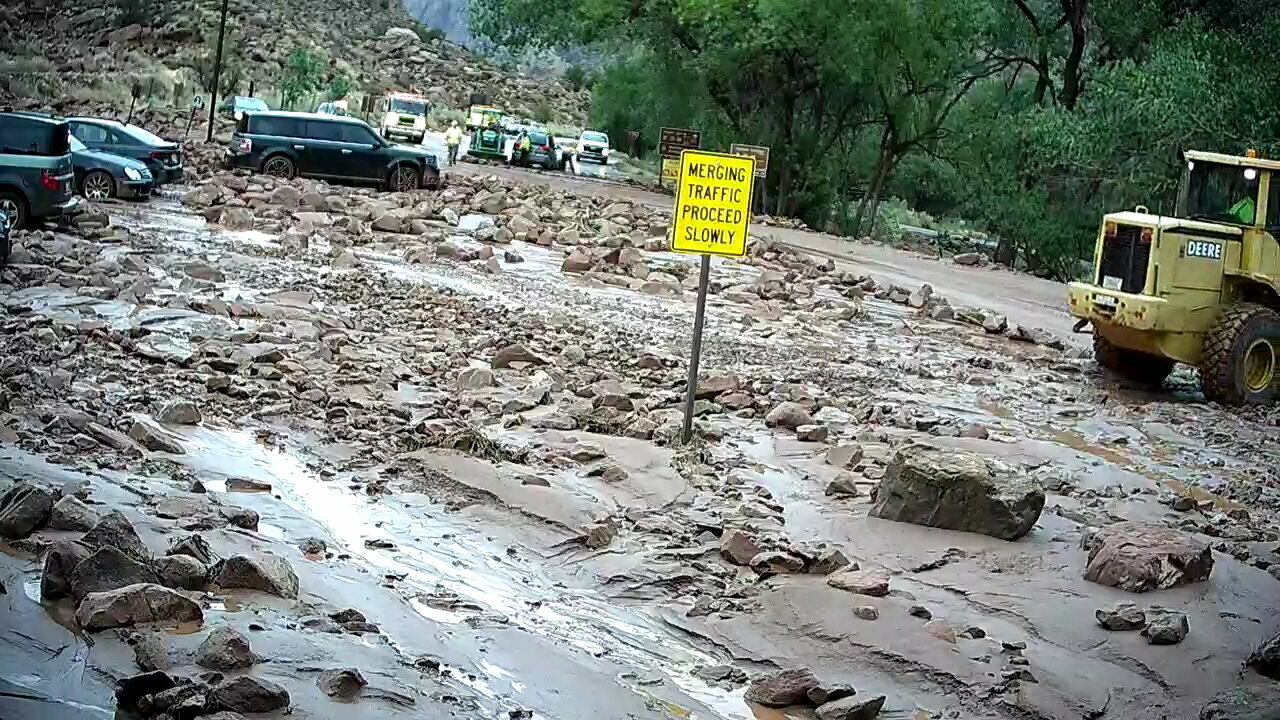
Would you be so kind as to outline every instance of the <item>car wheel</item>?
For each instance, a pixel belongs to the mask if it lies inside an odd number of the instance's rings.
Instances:
[[[296,172],[296,169],[292,160],[286,156],[280,155],[270,157],[266,160],[263,166],[263,173],[267,175],[289,179],[293,178]]]
[[[10,231],[27,227],[29,220],[26,204],[23,198],[15,193],[3,190],[0,194],[0,210],[8,219],[8,227]]]
[[[117,193],[116,183],[113,177],[105,171],[96,170],[87,174],[81,181],[81,193],[86,199],[97,201],[113,198]]]
[[[418,173],[414,168],[404,165],[400,165],[392,170],[389,180],[389,190],[396,192],[409,192],[419,187],[419,178]]]

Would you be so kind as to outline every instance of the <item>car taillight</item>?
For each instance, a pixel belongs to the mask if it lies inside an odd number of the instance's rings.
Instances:
[[[150,158],[158,160],[162,160],[165,156],[166,153],[159,151],[152,151],[148,154]]]
[[[1110,239],[1116,237],[1118,232],[1118,228],[1117,224],[1112,222],[1105,223],[1105,228],[1104,232],[1106,238]]]
[[[550,146],[546,145],[544,145],[539,149],[543,152],[550,152]]]
[[[245,138],[238,141],[238,151],[241,153],[247,154],[251,152],[252,148],[252,143],[251,139]]]
[[[60,182],[49,170],[46,169],[41,172],[40,183],[46,189],[52,191],[57,191],[61,189]]]

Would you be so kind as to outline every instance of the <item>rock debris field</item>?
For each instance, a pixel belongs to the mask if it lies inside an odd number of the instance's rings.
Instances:
[[[244,175],[206,173],[146,204],[99,203],[70,227],[16,233],[10,265],[0,273],[0,668],[0,718],[673,718],[1274,719],[1280,707],[1280,430],[1274,410],[1228,410],[1203,402],[1191,371],[1179,370],[1159,395],[1103,377],[1081,344],[982,308],[955,306],[936,288],[892,286],[824,257],[807,256],[760,233],[742,262],[714,261],[693,444],[678,443],[698,260],[666,252],[670,215],[641,204],[480,174],[454,176],[444,191],[395,194]]]

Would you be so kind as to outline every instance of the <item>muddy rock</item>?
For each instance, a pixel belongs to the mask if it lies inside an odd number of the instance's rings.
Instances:
[[[590,271],[594,264],[594,260],[590,252],[584,248],[577,248],[562,262],[561,269],[562,272],[571,273],[580,273]]]
[[[1147,638],[1149,644],[1156,645],[1170,645],[1182,643],[1189,631],[1188,619],[1183,612],[1165,611],[1154,611],[1142,631],[1142,635]]]
[[[298,541],[298,547],[303,554],[309,556],[323,556],[327,551],[327,543],[322,539],[314,537],[308,537]]]
[[[75,567],[70,576],[70,588],[72,597],[78,601],[89,594],[108,591],[135,584],[153,584],[158,582],[159,578],[150,564],[113,546],[100,547]]]
[[[769,427],[781,427],[795,430],[803,426],[810,426],[815,425],[812,416],[806,407],[796,402],[787,401],[781,403],[770,410],[765,419],[766,423]]]
[[[796,430],[798,440],[805,442],[824,442],[828,439],[829,430],[825,425],[800,425]]]
[[[808,692],[820,686],[820,682],[808,668],[796,668],[778,672],[756,678],[750,684],[744,696],[746,702],[777,708],[800,704],[808,704]]]
[[[458,373],[456,381],[456,385],[459,390],[478,390],[495,386],[494,373],[490,370],[486,368],[466,368]]]
[[[53,600],[71,595],[71,580],[74,569],[90,555],[90,551],[79,543],[63,540],[52,544],[45,554],[41,578],[41,599]]]
[[[954,256],[953,260],[956,264],[964,266],[975,266],[981,263],[982,259],[982,255],[980,253],[970,252],[968,253],[961,253]]]
[[[862,570],[848,570],[827,576],[827,584],[835,588],[872,597],[883,597],[888,595],[890,579],[888,575],[880,571]]]
[[[814,688],[807,693],[808,701],[815,706],[820,706],[841,699],[854,696],[856,692],[855,688],[847,684],[835,684],[831,685],[825,685]]]
[[[93,631],[151,623],[203,622],[203,614],[199,604],[179,592],[155,584],[141,583],[109,591],[89,594],[80,602],[76,614],[77,623],[87,631]]]
[[[260,517],[256,511],[247,508],[237,507],[226,507],[219,509],[222,515],[230,525],[244,529],[257,531]]]
[[[90,508],[73,495],[66,495],[53,505],[49,520],[49,527],[54,530],[75,531],[89,531],[98,521],[98,517],[95,511]]]
[[[916,444],[898,450],[878,489],[871,516],[896,521],[984,534],[1013,541],[1027,534],[1034,526],[1045,503],[1045,492],[1032,481],[996,471],[986,460],[976,454]]]
[[[229,625],[223,625],[214,629],[202,642],[196,652],[195,663],[206,668],[222,671],[238,670],[250,667],[259,661],[258,656],[251,650],[249,640],[239,631]]]
[[[758,539],[746,531],[737,529],[728,529],[722,535],[720,541],[720,553],[729,561],[738,565],[748,565],[762,550]]]
[[[137,533],[131,522],[119,510],[113,510],[100,518],[96,524],[80,538],[80,542],[91,548],[113,548],[139,559],[150,559],[149,551]]]
[[[1250,655],[1246,661],[1246,665],[1261,674],[1274,680],[1280,680],[1280,632],[1277,633],[1257,647]]]
[[[157,670],[117,679],[115,696],[119,706],[126,709],[134,709],[142,698],[169,690],[177,686],[176,682],[168,673]]]
[[[199,561],[206,566],[213,564],[217,557],[203,537],[198,534],[193,534],[174,539],[165,555],[187,555]]]
[[[144,631],[135,633],[128,638],[128,642],[132,647],[136,664],[144,671],[164,670],[171,666],[165,635],[155,632]]]
[[[879,616],[879,610],[874,606],[858,606],[853,609],[853,615],[861,620],[870,621],[878,620]]]
[[[287,560],[275,555],[264,555],[259,558],[252,558],[241,554],[226,559],[217,565],[211,574],[213,583],[224,589],[244,589],[255,590],[289,599],[297,599],[299,584],[297,576]]]
[[[847,569],[858,569],[857,565],[851,561],[839,548],[827,548],[818,552],[808,571],[813,574],[828,575],[832,573]]]
[[[1200,710],[1199,720],[1280,720],[1280,688],[1272,685],[1254,685],[1238,687],[1223,691],[1212,697]]]
[[[236,231],[250,230],[254,227],[255,217],[253,211],[247,208],[241,207],[226,207],[223,211],[220,219],[220,223],[229,230]]]
[[[1144,592],[1175,587],[1205,580],[1210,576],[1214,563],[1210,548],[1187,533],[1160,525],[1134,522],[1124,522],[1107,527],[1085,538],[1085,548],[1088,552],[1088,564],[1084,577],[1092,582],[1132,592]]]
[[[163,423],[186,425],[198,425],[202,420],[201,413],[194,403],[186,400],[172,400],[163,407],[158,415],[159,421]]]
[[[599,444],[591,442],[578,442],[570,450],[569,454],[570,458],[578,462],[588,462],[608,456],[606,452]]]
[[[698,384],[695,394],[696,399],[713,399],[723,394],[735,392],[741,388],[742,382],[737,375],[727,374],[725,375],[716,375],[703,378]]]
[[[831,447],[826,452],[825,459],[827,463],[836,467],[847,469],[852,467],[861,462],[864,456],[864,452],[861,446],[856,444],[849,445],[839,445]]]
[[[161,584],[169,588],[194,591],[203,589],[207,583],[208,571],[207,567],[197,559],[188,555],[179,554],[162,557],[155,560],[154,567]]]
[[[886,700],[886,696],[882,695],[870,698],[847,697],[826,703],[817,708],[816,713],[818,720],[872,720],[878,716]]]
[[[8,489],[0,499],[0,536],[10,539],[22,539],[39,529],[48,521],[51,512],[57,498],[52,492],[40,486],[28,483],[18,483]]]
[[[799,573],[804,571],[804,560],[790,553],[781,551],[766,551],[758,554],[751,559],[749,566],[758,573],[765,574],[776,574]]]
[[[829,482],[824,491],[826,495],[837,497],[856,497],[860,494],[854,475],[850,473],[842,473]]]
[[[490,365],[495,369],[501,369],[510,367],[517,362],[531,365],[544,365],[549,364],[547,360],[533,353],[522,345],[517,344],[504,347],[495,354]]]
[[[1108,630],[1117,631],[1129,631],[1142,629],[1146,624],[1146,613],[1132,603],[1122,603],[1110,609],[1100,609],[1095,612],[1095,616],[1100,626]]]
[[[129,430],[129,437],[148,450],[158,452],[165,452],[173,454],[183,454],[184,451],[177,437],[146,420],[137,419]]]
[[[368,683],[358,669],[352,668],[326,670],[317,677],[317,687],[328,696],[332,698],[349,699],[356,697]]]
[[[211,695],[218,708],[240,713],[266,713],[288,707],[290,700],[288,691],[274,683],[258,678],[241,676],[225,680],[214,687]]]
[[[231,477],[226,479],[226,487],[229,492],[255,492],[270,493],[273,486],[269,483],[241,477]]]

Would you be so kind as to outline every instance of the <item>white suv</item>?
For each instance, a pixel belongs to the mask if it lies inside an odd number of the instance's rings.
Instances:
[[[578,142],[577,152],[579,160],[591,159],[607,165],[610,153],[609,138],[605,133],[587,130],[583,132]]]

